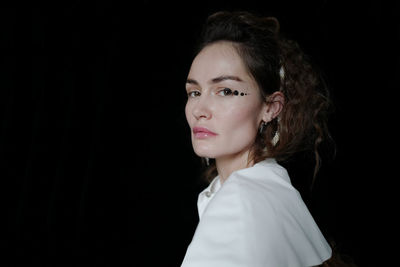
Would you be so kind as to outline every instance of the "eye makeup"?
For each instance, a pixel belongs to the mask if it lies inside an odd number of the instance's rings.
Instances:
[[[241,95],[240,96],[250,95],[248,93],[240,92],[237,90],[232,91],[230,88],[224,88],[217,93],[223,93],[224,96],[230,96],[232,95],[237,96]]]
[[[231,95],[238,96],[242,96],[251,95],[248,93],[240,92],[237,90],[232,91],[230,88],[224,88],[224,89],[219,91],[218,94],[221,92],[223,92],[223,95],[221,96],[227,96]],[[196,91],[190,91],[188,92],[187,93],[188,97],[192,98],[200,95],[200,92]]]
[[[236,96],[241,95],[239,96],[249,95],[247,93],[241,92],[239,94],[239,91],[235,90],[234,89],[233,94]]]

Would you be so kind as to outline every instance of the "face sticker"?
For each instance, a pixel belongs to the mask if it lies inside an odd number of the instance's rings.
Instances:
[[[232,93],[236,96],[241,95],[239,96],[249,95],[246,93],[240,92],[240,93],[236,90]]]

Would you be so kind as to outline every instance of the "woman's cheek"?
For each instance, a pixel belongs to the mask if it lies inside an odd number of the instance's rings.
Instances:
[[[232,150],[239,150],[243,149],[253,142],[257,131],[257,119],[255,118],[256,110],[252,107],[247,106],[243,107],[228,108],[224,114],[224,117],[219,120],[223,126],[226,139],[225,141],[227,141]]]
[[[248,120],[249,120],[251,113],[252,113],[250,108],[241,106],[232,106],[229,108],[224,109],[223,116],[222,114],[221,119],[225,124],[229,124],[233,126],[242,124]]]
[[[189,102],[187,102],[185,108],[185,114],[187,122],[188,123],[191,128],[193,123],[192,108],[192,104]]]

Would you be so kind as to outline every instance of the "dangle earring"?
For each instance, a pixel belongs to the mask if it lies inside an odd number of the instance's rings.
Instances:
[[[272,141],[273,146],[276,146],[277,142],[278,144],[279,138],[279,132],[277,129],[273,137],[271,143]],[[259,129],[259,132],[261,135],[264,129],[267,124],[266,122],[262,121]],[[279,119],[278,117],[278,121],[279,123]]]
[[[205,159],[207,167],[208,165],[209,167],[209,158],[206,157]]]
[[[259,129],[259,133],[261,134],[263,132],[264,128],[267,124],[267,123],[263,121],[262,120],[261,125]]]
[[[278,144],[279,138],[279,127],[280,117],[277,117],[277,129],[273,137],[272,142],[273,146],[276,146],[277,142]]]
[[[277,130],[274,135],[272,141],[273,146],[276,146],[277,142],[278,144],[279,138],[279,134],[278,130]]]

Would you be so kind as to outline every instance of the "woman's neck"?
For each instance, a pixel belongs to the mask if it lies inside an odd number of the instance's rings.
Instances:
[[[249,151],[248,151],[237,154],[223,157],[216,158],[216,166],[220,180],[221,184],[226,181],[229,176],[235,171],[246,168],[250,167],[253,165],[253,161],[248,162],[249,155]]]

